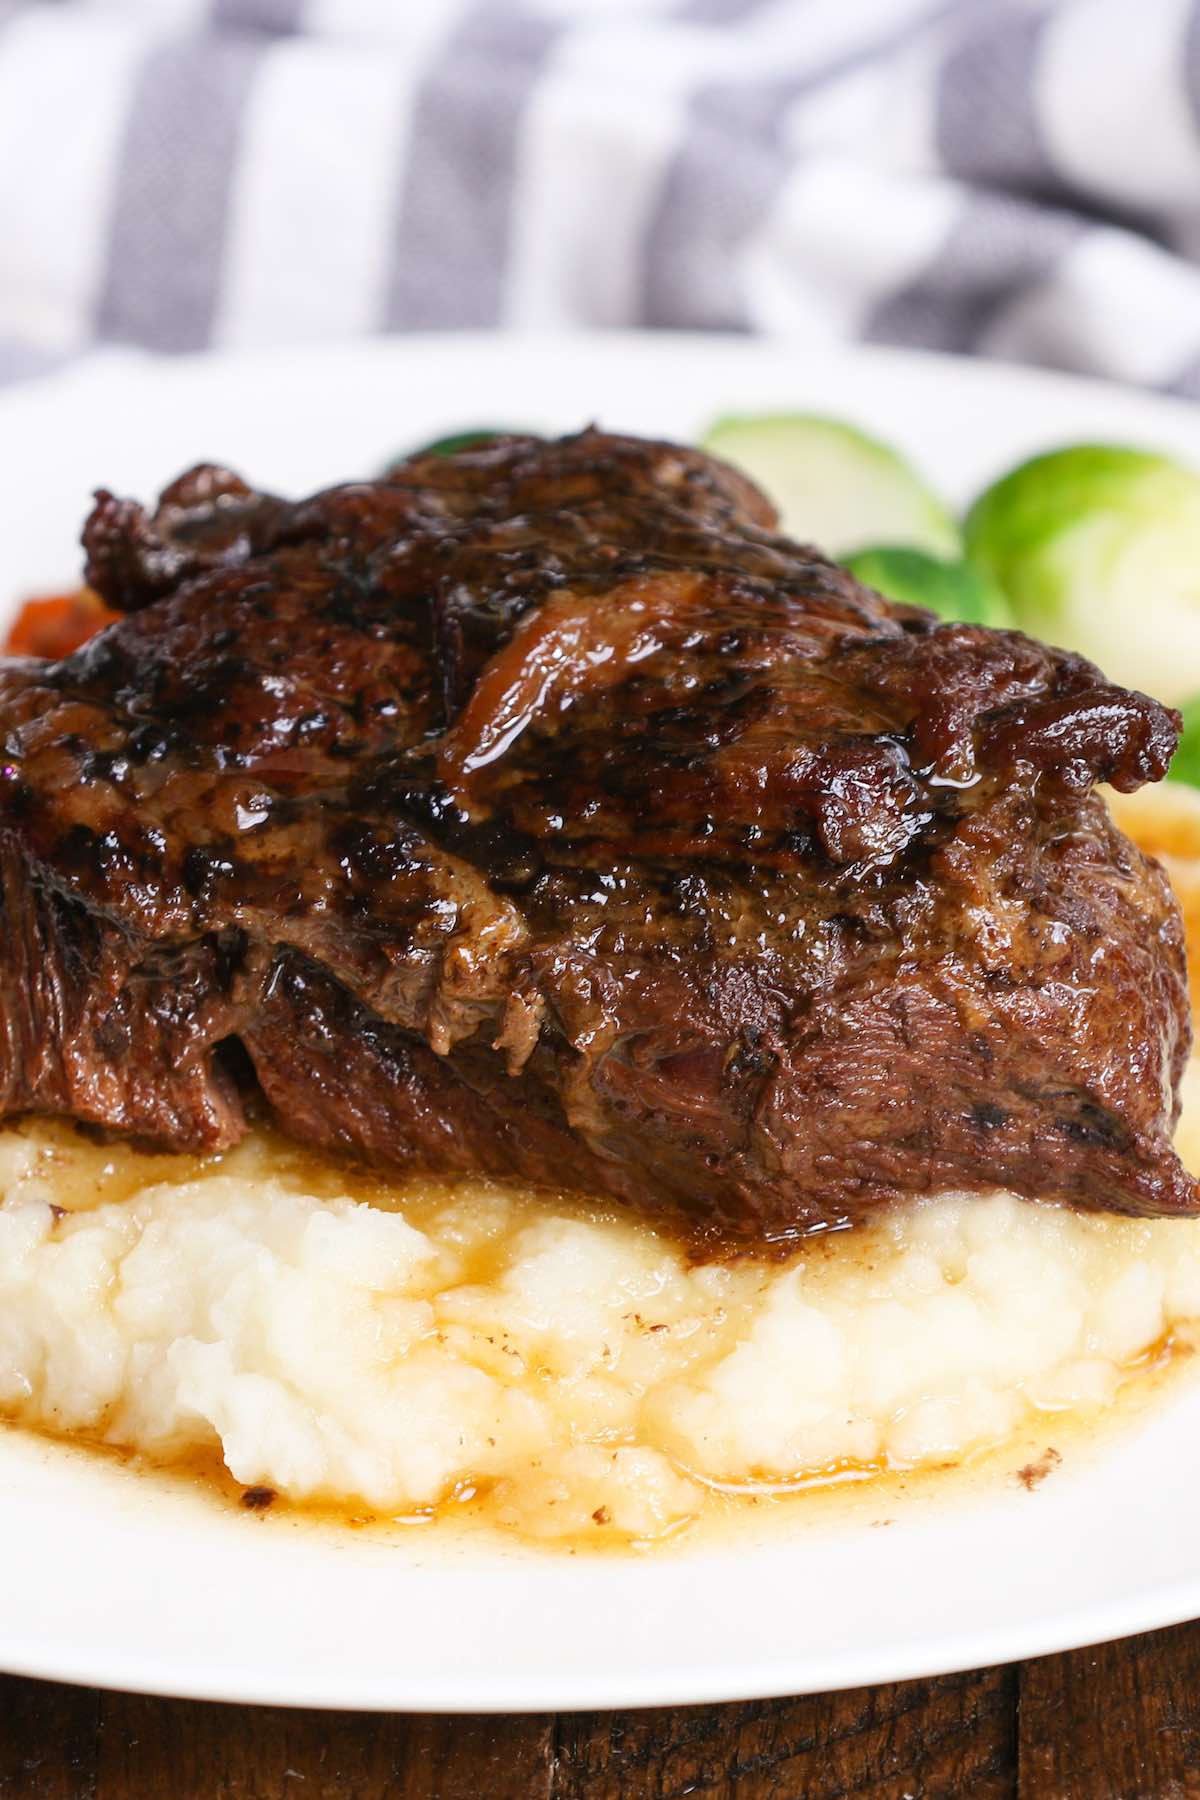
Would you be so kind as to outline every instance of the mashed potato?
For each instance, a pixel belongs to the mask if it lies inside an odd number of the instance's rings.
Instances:
[[[165,1460],[217,1452],[238,1482],[289,1496],[411,1516],[465,1494],[495,1523],[539,1538],[608,1533],[654,1539],[698,1516],[715,1493],[798,1485],[848,1469],[913,1468],[957,1459],[1011,1437],[1040,1413],[1107,1406],[1134,1369],[1200,1318],[1200,1223],[1085,1216],[1011,1197],[947,1195],[895,1205],[867,1229],[812,1241],[788,1262],[691,1265],[672,1242],[610,1210],[482,1182],[384,1184],[257,1133],[233,1153],[204,1162],[97,1146],[66,1128],[40,1123],[0,1133],[0,1413],[30,1426],[100,1439]],[[1175,807],[1174,856],[1185,862],[1187,808],[1200,850],[1200,802],[1190,795],[1155,799],[1145,829]],[[1200,1075],[1193,1064],[1188,1091],[1200,1103]]]
[[[1200,1225],[1087,1217],[1009,1197],[946,1196],[897,1206],[868,1231],[820,1242],[786,1264],[689,1265],[672,1245],[633,1223],[493,1186],[408,1187],[393,1211],[348,1195],[326,1196],[265,1136],[184,1181],[155,1181],[120,1199],[87,1204],[88,1162],[102,1153],[41,1127],[4,1137],[0,1229],[0,1409],[30,1424],[99,1437],[170,1459],[213,1445],[238,1480],[304,1500],[340,1500],[391,1513],[427,1508],[469,1485],[498,1521],[536,1535],[573,1534],[603,1524],[636,1537],[657,1536],[699,1513],[709,1486],[792,1483],[846,1466],[908,1467],[955,1458],[1014,1433],[1036,1410],[1104,1406],[1127,1370],[1200,1311]]]

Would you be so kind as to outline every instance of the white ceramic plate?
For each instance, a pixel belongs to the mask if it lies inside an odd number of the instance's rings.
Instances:
[[[254,1516],[15,1432],[0,1432],[0,1666],[11,1671],[196,1697],[328,1706],[452,1710],[526,1710],[711,1701],[824,1689],[946,1671],[1078,1645],[1199,1615],[1200,1382],[1184,1384],[1031,1492],[1010,1478],[930,1502],[798,1511],[757,1541],[606,1558],[446,1545],[416,1528],[384,1538]],[[159,363],[121,354],[0,397],[0,597],[75,580],[77,531],[93,484],[147,496],[187,464],[211,456],[286,492],[375,469],[393,451],[455,427],[497,422],[563,430],[595,418],[610,427],[690,438],[719,410],[829,409],[894,438],[956,499],[1022,454],[1066,440],[1100,436],[1172,448],[1200,460],[1200,412],[1162,400],[1007,368],[874,350],[848,353],[666,335],[549,341],[430,337],[311,353]]]

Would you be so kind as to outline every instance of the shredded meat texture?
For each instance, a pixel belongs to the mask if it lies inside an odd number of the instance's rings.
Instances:
[[[0,664],[1,1106],[70,1116],[153,1144],[203,1152],[237,1140],[256,1092],[288,1133],[392,1169],[471,1171],[605,1194],[710,1242],[762,1244],[848,1224],[898,1194],[1000,1188],[1090,1208],[1150,1214],[1195,1213],[1200,1197],[1169,1145],[1189,1033],[1182,927],[1165,875],[1116,831],[1094,784],[1130,789],[1164,774],[1179,720],[1151,699],[1113,687],[1087,662],[1026,639],[891,606],[820,555],[776,534],[770,505],[735,472],[689,449],[589,432],[556,443],[512,437],[288,504],[207,465],[180,478],[152,512],[102,492],[85,529],[88,583],[121,618],[64,660]]]

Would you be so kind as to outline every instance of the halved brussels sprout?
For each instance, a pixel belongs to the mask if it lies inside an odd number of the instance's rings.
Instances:
[[[382,474],[387,475],[404,463],[417,456],[433,455],[449,457],[463,451],[482,447],[500,437],[512,435],[533,435],[516,427],[489,427],[467,428],[420,445],[393,457],[384,466]]]
[[[965,525],[968,555],[1004,588],[1022,630],[1089,656],[1112,678],[1174,703],[1200,692],[1200,476],[1166,457],[1120,446],[1080,445],[1032,458],[987,489],[972,506]]]
[[[1200,789],[1200,695],[1180,705],[1184,723],[1179,746],[1168,771],[1168,779],[1183,782]]]
[[[846,565],[857,578],[895,602],[927,607],[944,620],[965,622],[1001,628],[1013,625],[1012,611],[1003,593],[989,576],[966,561],[947,561],[905,546],[881,546],[864,550],[846,559]]]

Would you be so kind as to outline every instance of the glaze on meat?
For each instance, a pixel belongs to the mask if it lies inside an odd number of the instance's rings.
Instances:
[[[770,506],[734,472],[691,450],[588,432],[557,443],[512,438],[287,504],[206,465],[168,488],[154,514],[102,492],[85,529],[88,582],[123,617],[62,662],[10,661],[0,669],[0,849],[3,883],[0,1096],[5,1112],[56,1112],[158,1145],[211,1150],[237,1140],[256,1090],[288,1133],[396,1169],[469,1170],[604,1193],[707,1238],[762,1243],[848,1223],[895,1194],[1001,1187],[1085,1207],[1151,1214],[1200,1211],[1197,1189],[1169,1146],[1189,1034],[1182,928],[1165,876],[1114,829],[1095,783],[1130,789],[1164,774],[1179,720],[1151,699],[1110,686],[1090,663],[1025,639],[893,607],[816,553],[775,535]]]

